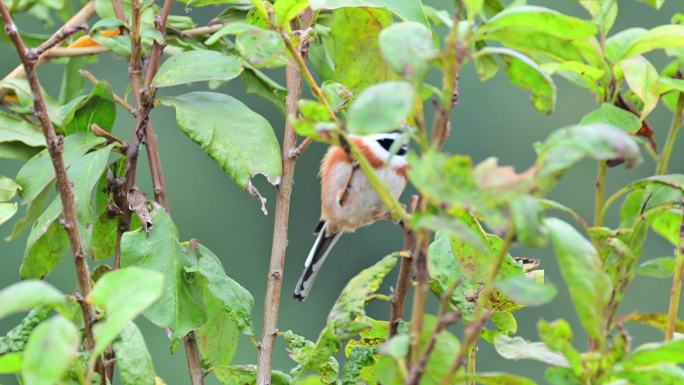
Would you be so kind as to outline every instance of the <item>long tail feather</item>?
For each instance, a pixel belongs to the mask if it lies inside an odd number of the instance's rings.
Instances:
[[[305,267],[295,288],[293,295],[300,302],[306,299],[321,268],[330,251],[337,241],[342,233],[339,233],[328,236],[325,223],[321,226],[317,226],[318,233],[314,244],[305,262]]]

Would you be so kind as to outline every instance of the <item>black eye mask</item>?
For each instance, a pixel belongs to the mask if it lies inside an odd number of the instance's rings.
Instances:
[[[377,139],[377,141],[385,150],[389,152],[391,147],[394,143],[394,140],[389,138],[383,138],[381,139]],[[396,155],[401,156],[405,155],[408,150],[408,146],[404,145],[397,151]]]

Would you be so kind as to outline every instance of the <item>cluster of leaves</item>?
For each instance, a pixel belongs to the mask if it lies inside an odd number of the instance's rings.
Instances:
[[[353,278],[339,296],[317,341],[309,341],[292,331],[281,333],[297,366],[288,374],[272,371],[273,384],[381,384],[421,383],[535,384],[532,380],[510,374],[464,371],[462,361],[480,338],[492,344],[504,359],[533,359],[548,364],[547,381],[555,385],[633,383],[677,384],[684,382],[682,339],[632,348],[622,326],[626,322],[642,322],[668,331],[673,320],[665,314],[616,315],[634,274],[669,278],[684,265],[681,232],[684,175],[665,174],[684,108],[684,15],[676,15],[670,25],[610,32],[618,14],[617,0],[580,1],[590,18],[574,17],[521,1],[458,0],[456,10],[431,8],[417,0],[394,1],[380,0],[190,0],[188,7],[221,6],[208,35],[199,33],[190,17],[170,15],[165,38],[154,26],[159,9],[153,2],[143,3],[140,36],[144,53],[165,42],[167,55],[150,84],[157,89],[204,81],[210,90],[161,98],[161,105],[175,109],[179,129],[219,165],[238,186],[266,203],[250,180],[260,173],[276,186],[282,175],[281,148],[268,121],[237,99],[216,91],[221,84],[240,77],[249,91],[265,98],[285,113],[286,89],[263,71],[282,68],[293,58],[316,100],[300,99],[297,114],[287,116],[300,136],[327,143],[351,145],[350,152],[394,216],[402,219],[409,230],[432,241],[426,251],[430,290],[444,302],[442,312],[401,323],[398,333],[390,337],[390,321],[369,318],[364,309],[368,300],[386,297],[376,291],[405,253],[391,254]],[[120,235],[115,197],[110,187],[125,174],[126,144],[90,132],[93,125],[110,134],[117,114],[117,97],[103,80],[87,93],[77,75],[92,59],[67,58],[63,86],[57,100],[45,94],[49,117],[63,139],[63,156],[74,191],[83,244],[89,256],[100,265],[92,272],[93,289],[85,298],[61,293],[43,281],[69,250],[67,234],[61,223],[62,201],[54,195],[55,172],[36,118],[32,114],[32,96],[26,81],[11,79],[0,82],[8,92],[0,107],[0,157],[26,161],[14,179],[0,176],[0,225],[26,206],[26,215],[15,223],[10,240],[29,230],[20,276],[27,280],[0,291],[0,317],[29,310],[30,314],[0,342],[0,373],[17,373],[26,384],[90,384],[99,356],[114,357],[123,384],[151,384],[158,380],[141,333],[132,321],[140,314],[169,333],[172,353],[186,334],[196,332],[203,366],[224,384],[255,383],[255,365],[231,365],[240,332],[252,337],[250,293],[228,276],[214,253],[195,241],[181,242],[170,214],[154,202],[143,202],[133,208],[142,220]],[[459,71],[471,62],[483,82],[495,76],[501,66],[511,84],[529,91],[533,107],[545,115],[553,112],[556,100],[555,75],[586,89],[596,98],[597,108],[573,125],[556,130],[535,146],[537,160],[521,174],[491,158],[475,165],[469,157],[441,152],[440,135],[447,133],[448,115],[457,102]],[[508,250],[514,241],[533,248],[552,243],[566,284],[591,346],[584,353],[573,344],[573,331],[565,320],[539,321],[539,342],[530,342],[517,335],[516,311],[552,301],[558,289],[545,281],[539,262],[512,257]],[[409,218],[347,137],[399,130],[418,147],[409,156],[409,180],[421,196],[422,206]],[[546,198],[567,171],[585,157],[599,163],[596,218],[591,226],[570,208]],[[122,57],[130,57],[133,46],[128,23],[117,18],[111,1],[94,0],[98,20],[87,33],[90,40]],[[642,161],[640,146],[658,162],[657,175],[631,183],[604,201],[605,177],[607,166],[637,167]],[[646,119],[659,102],[674,111],[673,127],[661,155],[657,154],[652,129]],[[638,263],[649,228],[677,246],[677,255]],[[89,337],[79,309],[79,300],[95,306],[98,317]],[[51,2],[11,2],[12,10],[44,15]],[[470,324],[462,340],[443,327],[448,314]],[[619,224],[608,227],[603,219],[608,208],[624,195]],[[439,109],[431,141],[423,106],[435,98]],[[672,62],[660,70],[643,55],[664,50]],[[438,69],[445,79],[441,87],[429,83],[425,76]],[[577,226],[547,214],[551,209],[568,215]],[[342,350],[346,357],[342,370],[334,355]],[[119,252],[122,268],[108,262]],[[307,66],[311,66],[323,84],[317,85]],[[130,20],[131,4],[123,1],[124,12]],[[664,1],[648,1],[658,8]]]

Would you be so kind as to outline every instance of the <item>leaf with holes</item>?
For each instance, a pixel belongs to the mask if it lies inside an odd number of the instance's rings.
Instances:
[[[230,96],[212,92],[192,92],[178,96],[161,99],[162,104],[175,108],[177,121],[182,131],[195,142],[199,144],[208,155],[217,162],[238,186],[260,199],[262,203],[262,211],[265,211],[265,202],[250,179],[257,174],[262,174],[274,185],[279,184],[282,171],[280,149],[278,141],[269,122],[238,100]]]

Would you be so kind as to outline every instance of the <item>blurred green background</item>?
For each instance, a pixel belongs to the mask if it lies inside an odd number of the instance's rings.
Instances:
[[[255,298],[254,327],[260,333],[264,294],[270,254],[275,189],[259,176],[255,183],[268,199],[269,216],[262,216],[257,201],[236,187],[222,170],[177,128],[173,110],[160,106],[152,112],[168,187],[172,214],[183,239],[197,238],[221,258],[228,274],[249,290]],[[584,114],[596,107],[591,94],[557,78],[558,95],[556,112],[549,116],[540,116],[533,110],[527,93],[510,85],[501,72],[493,79],[482,84],[478,79],[471,64],[461,73],[461,102],[453,114],[453,131],[446,146],[449,152],[469,155],[477,162],[491,156],[497,157],[502,165],[514,165],[519,172],[534,163],[533,143],[545,139],[554,129],[578,122]],[[289,239],[279,326],[282,331],[290,329],[311,339],[316,338],[337,295],[351,277],[383,256],[402,246],[401,230],[390,223],[379,223],[342,238],[330,256],[309,299],[299,304],[290,295],[313,240],[312,230],[319,216],[318,164],[326,147],[316,143],[300,159],[297,165],[290,223]],[[550,247],[535,250],[514,247],[512,254],[541,259],[548,280],[558,286],[560,295],[550,304],[517,312],[519,335],[537,341],[536,323],[539,318],[550,320],[564,317],[575,326],[576,344],[583,349],[585,340]],[[189,384],[183,351],[170,355],[166,332],[139,316],[137,323],[143,331],[159,375],[170,385]],[[585,161],[567,175],[551,196],[591,219],[596,163]],[[622,0],[615,31],[635,26],[648,28],[669,22],[671,16],[682,9],[680,0],[670,0],[659,12],[638,1]],[[670,285],[669,280],[637,278],[621,311],[666,312]],[[479,370],[508,371],[528,376],[543,384],[543,365],[528,361],[514,362],[501,359],[489,344],[481,342],[478,363]],[[253,95],[246,94],[241,80],[237,79],[216,90],[240,99],[269,120],[280,138],[282,134],[283,117],[272,104]],[[0,288],[18,280],[26,233],[21,239],[11,242],[0,241]],[[121,96],[129,83],[124,59],[108,54],[101,57],[90,69],[98,78],[109,81]],[[628,182],[651,174],[655,164],[644,156],[645,162],[635,170],[627,171],[621,167],[609,170],[607,191],[611,192]],[[72,292],[76,286],[72,260],[67,256],[46,279],[63,291]],[[51,95],[57,95],[61,80],[61,64],[50,63],[39,70],[41,82]],[[671,116],[665,107],[660,106],[649,118],[662,147]],[[645,249],[644,258],[673,255],[672,247],[652,233]],[[217,8],[188,9],[177,3],[174,13],[192,16],[198,24],[205,23],[218,12]],[[575,1],[529,1],[582,17],[587,17]],[[15,53],[8,45],[0,45],[0,76],[9,73],[18,63]],[[256,363],[257,351],[248,339],[242,338],[234,363]],[[129,139],[133,120],[119,107],[114,134]],[[277,341],[274,368],[287,371],[294,365],[287,355],[283,341]],[[684,173],[684,138],[680,138],[670,164],[670,172]],[[637,343],[660,340],[661,333],[644,327],[630,327]],[[44,32],[47,28],[34,19],[21,16],[16,19],[21,31]],[[152,194],[146,159],[140,161],[139,183],[151,198]],[[369,315],[386,319],[390,310],[387,303],[372,302],[369,306]],[[21,163],[2,159],[0,163],[0,175],[14,177]],[[190,87],[175,87],[163,90],[162,95],[173,95],[206,88],[205,83]],[[15,316],[0,321],[0,333],[5,333],[22,318]],[[0,237],[8,234],[16,218],[0,227]],[[661,69],[667,58],[660,54],[651,58]],[[14,377],[0,375],[0,384],[16,384]],[[617,212],[613,209],[607,224],[616,225]],[[395,279],[393,274],[382,289],[387,293]],[[283,82],[282,70],[271,75]],[[406,202],[412,191],[408,190],[402,199]],[[439,7],[439,0],[426,2]],[[462,326],[453,328],[459,336]],[[208,384],[217,383],[210,375]],[[437,307],[434,299],[429,306]]]

